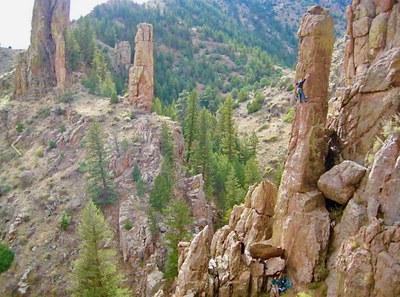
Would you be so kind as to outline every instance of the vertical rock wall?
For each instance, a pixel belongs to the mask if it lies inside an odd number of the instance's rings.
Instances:
[[[16,71],[15,96],[31,95],[38,96],[55,87],[60,93],[65,89],[66,77],[66,59],[64,33],[69,24],[70,0],[36,0],[34,6],[32,20],[31,44],[26,53],[22,54]]]
[[[356,0],[347,10],[348,23],[347,32],[348,37],[344,63],[347,88],[342,100],[339,115],[330,125],[340,138],[340,150],[343,158],[353,160],[361,164],[366,164],[365,156],[371,153],[374,140],[381,130],[382,121],[388,118],[395,113],[400,111],[400,102],[399,98],[400,86],[400,2],[392,0]]]
[[[325,129],[328,106],[328,95],[330,66],[334,42],[333,19],[328,15],[328,11],[318,6],[309,9],[303,17],[298,34],[300,39],[299,50],[299,59],[296,70],[296,79],[299,80],[308,74],[309,76],[304,86],[305,93],[308,98],[308,102],[297,105],[295,118],[293,124],[289,150],[274,216],[273,243],[282,246],[286,251],[288,271],[297,285],[308,283],[319,277],[315,272],[318,267],[324,265],[323,261],[328,244],[330,224],[329,216],[324,203],[324,198],[317,188],[317,180],[325,170],[325,158],[327,154],[327,139]]]
[[[153,46],[153,28],[151,24],[143,23],[138,25],[135,40],[135,50],[134,63],[129,72],[128,94],[127,97],[128,101],[139,111],[148,113],[151,112],[152,103],[154,95],[154,69]]]
[[[131,47],[129,42],[127,41],[124,41],[117,43],[113,51],[112,58],[112,64],[114,71],[118,74],[126,74],[131,64]]]

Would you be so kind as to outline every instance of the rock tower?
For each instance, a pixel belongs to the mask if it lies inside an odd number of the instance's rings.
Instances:
[[[67,72],[66,67],[66,58],[64,33],[69,24],[70,0],[35,0],[32,19],[31,44],[27,51],[20,56],[20,60],[16,71],[15,96],[31,95],[38,96],[45,93],[50,89],[55,88],[61,93],[65,88]]]
[[[129,72],[128,94],[127,97],[128,101],[139,111],[147,113],[151,112],[153,98],[154,96],[154,69],[153,46],[153,28],[151,24],[142,23],[137,26],[137,33],[135,39],[135,50],[134,63]]]
[[[334,42],[334,21],[329,15],[327,10],[319,6],[313,6],[303,17],[298,34],[300,42],[298,63],[296,69],[296,79],[300,80],[308,74],[309,76],[304,86],[305,93],[308,98],[308,103],[297,104],[295,117],[292,128],[289,151],[279,192],[277,204],[275,208],[273,235],[273,243],[284,248],[286,252],[288,272],[297,285],[307,284],[318,277],[315,272],[324,257],[329,239],[330,224],[329,215],[325,207],[324,198],[317,186],[318,179],[325,170],[325,159],[327,152],[327,139],[325,129],[328,106],[328,91],[331,60]]]

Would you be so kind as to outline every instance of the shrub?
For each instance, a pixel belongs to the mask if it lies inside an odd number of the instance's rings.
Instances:
[[[3,244],[0,244],[0,273],[7,271],[10,267],[14,259],[14,252],[10,250],[10,249],[7,245]]]
[[[279,187],[281,183],[282,178],[284,169],[282,165],[280,165],[276,168],[275,175],[275,179],[274,181],[277,187]]]
[[[84,161],[80,163],[79,166],[78,171],[81,173],[86,173],[88,169],[87,168],[87,163]]]
[[[50,140],[49,143],[49,147],[50,149],[54,149],[58,146],[57,145],[55,140]]]
[[[60,132],[62,133],[66,132],[66,128],[64,124],[63,123],[60,127]]]
[[[70,223],[66,213],[64,212],[60,220],[60,226],[63,231],[67,230],[68,227]]]
[[[51,112],[50,108],[42,108],[38,111],[37,116],[41,118],[46,118],[50,116]]]
[[[38,149],[36,152],[36,156],[40,158],[42,158],[44,155],[44,153],[42,149]]]
[[[68,104],[73,102],[76,98],[76,94],[74,92],[70,91],[66,91],[58,97],[58,101],[62,103],[66,103]]]
[[[18,122],[16,126],[16,130],[19,134],[20,133],[24,130],[25,127],[23,123],[19,122],[19,124]]]
[[[143,180],[141,178],[137,183],[136,187],[137,191],[137,195],[140,197],[143,197],[145,195],[146,191],[145,185]]]
[[[133,228],[133,224],[132,223],[128,218],[125,222],[124,226],[125,230],[129,231],[130,230]]]
[[[110,102],[110,104],[115,104],[119,103],[119,101],[116,91],[113,91],[111,95]]]
[[[291,123],[293,120],[295,115],[295,111],[294,107],[291,107],[288,111],[286,115],[283,117],[283,121],[287,123]]]
[[[270,125],[271,124],[263,124],[258,130],[259,132],[260,130],[260,132],[264,130],[269,129]]]
[[[262,108],[262,104],[254,100],[253,101],[247,104],[248,115],[249,114],[254,113],[258,111]]]
[[[65,109],[64,109],[59,106],[57,106],[54,111],[56,115],[60,116],[65,114],[66,113]]]
[[[136,163],[132,170],[131,174],[134,181],[137,182],[141,179],[141,172],[139,167]]]

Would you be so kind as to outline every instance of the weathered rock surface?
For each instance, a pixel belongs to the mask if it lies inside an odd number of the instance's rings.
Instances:
[[[195,221],[195,233],[200,233],[198,232],[208,225],[212,234],[214,233],[214,225],[217,219],[216,208],[212,206],[207,202],[205,193],[204,188],[204,182],[203,177],[201,174],[190,178],[184,179],[181,187],[184,192],[184,196],[190,207],[192,211],[192,215]]]
[[[367,169],[365,167],[361,166],[354,162],[350,161],[345,161],[340,164],[334,167],[329,171],[323,174],[318,181],[318,186],[319,190],[323,193],[325,197],[330,199],[340,204],[346,204],[353,195],[356,189],[356,187],[360,182],[362,178],[365,174]]]
[[[119,74],[123,74],[128,72],[131,64],[131,53],[132,55],[131,47],[129,41],[123,41],[117,44],[116,44],[112,54],[112,65],[115,72]]]
[[[349,36],[347,43],[344,63],[347,89],[343,95],[336,119],[330,122],[329,126],[335,130],[340,140],[340,152],[343,158],[352,160],[360,164],[365,164],[365,156],[372,151],[372,147],[376,137],[381,131],[382,122],[400,110],[398,95],[400,88],[400,34],[400,3],[391,0],[385,1],[364,0],[362,1],[354,1],[347,11],[348,23],[347,35]]]
[[[212,235],[210,229],[207,225],[202,231],[195,236],[187,250],[185,259],[179,267],[179,271],[176,294],[177,297],[189,295],[207,291],[208,281],[207,268],[208,270],[208,262],[210,258],[210,247]]]
[[[275,208],[273,236],[272,243],[276,246],[282,246],[287,252],[287,269],[296,284],[304,285],[319,277],[314,272],[318,266],[323,265],[324,257],[327,248],[330,231],[330,222],[328,213],[324,205],[324,198],[317,188],[317,181],[325,169],[325,158],[327,154],[327,141],[325,126],[328,108],[328,94],[331,57],[334,43],[333,26],[333,20],[325,9],[318,7],[313,7],[303,17],[299,32],[300,43],[299,59],[296,70],[296,81],[309,75],[304,87],[305,93],[309,102],[297,105],[295,118],[293,123],[289,151],[279,192],[277,204]]]
[[[154,98],[154,69],[153,46],[153,28],[151,24],[143,23],[138,25],[135,40],[135,50],[134,63],[129,72],[129,77],[127,99],[137,110],[148,113],[151,111],[153,96]]]
[[[67,72],[66,67],[66,58],[64,33],[69,24],[70,0],[36,0],[34,5],[32,21],[31,42],[30,46],[26,53],[21,54],[19,63],[16,71],[15,92],[15,96],[30,95],[40,95],[55,87],[61,93],[65,88]]]
[[[267,240],[266,242],[258,242],[251,245],[249,250],[250,254],[253,258],[265,260],[267,260],[271,258],[280,257],[283,255],[284,250],[280,248],[272,246]]]
[[[285,260],[275,257],[284,252],[276,247],[269,246],[271,258],[266,261],[252,257],[249,251],[256,243],[265,247],[265,241],[271,237],[272,227],[271,217],[275,206],[277,191],[275,186],[267,182],[263,182],[250,188],[244,206],[235,206],[232,212],[229,224],[218,230],[211,239],[203,234],[210,232],[207,226],[189,245],[185,244],[180,244],[180,258],[179,263],[184,263],[180,266],[176,294],[176,296],[258,296],[267,284],[267,276],[274,274],[284,269]]]

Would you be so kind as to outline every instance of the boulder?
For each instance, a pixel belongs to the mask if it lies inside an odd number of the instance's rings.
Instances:
[[[338,165],[334,166],[331,170],[323,174],[318,181],[318,187],[324,195],[327,198],[336,202],[340,204],[346,204],[353,195],[356,189],[356,187],[364,176],[366,172],[366,168],[352,161],[347,160]]]
[[[282,248],[272,246],[269,241],[265,241],[263,242],[253,243],[250,247],[250,253],[253,258],[258,259],[267,260],[271,258],[279,257],[283,255],[284,251]]]

